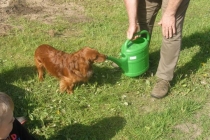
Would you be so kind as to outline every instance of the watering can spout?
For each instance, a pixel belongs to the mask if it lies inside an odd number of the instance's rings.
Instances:
[[[111,56],[107,56],[107,59],[112,61],[116,64],[124,71],[126,71],[127,66],[127,62],[126,64],[127,60],[126,58],[121,58],[119,59]]]

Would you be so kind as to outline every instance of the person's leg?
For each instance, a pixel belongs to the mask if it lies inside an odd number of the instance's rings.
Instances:
[[[138,5],[138,18],[139,30],[147,30],[150,34],[151,37],[152,33],[152,32],[155,20],[159,10],[160,10],[161,6],[162,0],[139,0]]]
[[[162,44],[160,52],[160,59],[156,75],[159,79],[158,81],[162,82],[162,83],[154,87],[154,88],[151,95],[154,97],[158,98],[162,98],[163,97],[167,94],[169,86],[169,80],[170,82],[173,78],[174,74],[174,70],[176,66],[179,56],[180,52],[182,37],[182,31],[184,20],[184,19],[188,5],[189,5],[189,0],[183,0],[178,9],[176,15],[176,34],[171,38],[166,39],[163,35],[162,38]],[[162,7],[161,6],[163,14],[165,10],[168,3],[168,0],[163,0]]]
[[[178,9],[176,16],[176,34],[171,38],[166,39],[165,37],[162,37],[162,45],[160,55],[160,59],[159,64],[156,75],[159,78],[170,81],[173,79],[174,71],[175,67],[177,63],[180,51],[182,38],[182,32],[184,19],[185,15],[189,2],[189,0],[184,0]],[[164,12],[166,8],[168,1],[169,0],[163,0],[162,7],[162,11]]]

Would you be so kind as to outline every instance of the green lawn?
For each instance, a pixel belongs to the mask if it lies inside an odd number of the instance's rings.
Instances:
[[[210,23],[210,7],[208,0],[193,0],[190,2],[185,21],[183,36],[183,43],[179,61],[175,73],[175,77],[171,84],[171,89],[168,96],[161,100],[157,100],[150,97],[150,93],[155,82],[155,73],[157,68],[159,57],[159,51],[161,43],[161,31],[159,26],[155,26],[150,46],[150,68],[146,73],[136,78],[131,78],[124,75],[121,70],[117,68],[113,68],[110,61],[94,65],[94,75],[88,83],[78,84],[75,88],[74,94],[70,95],[58,92],[59,84],[55,78],[47,74],[43,82],[38,82],[37,73],[34,64],[34,52],[37,47],[42,44],[49,44],[60,50],[68,52],[73,52],[85,46],[89,46],[96,49],[100,52],[111,56],[118,57],[121,46],[126,41],[126,30],[128,25],[127,16],[123,1],[117,0],[113,1],[85,0],[54,0],[54,4],[50,5],[46,8],[39,6],[32,8],[26,8],[19,13],[14,10],[11,14],[4,18],[0,24],[7,32],[0,35],[0,90],[9,94],[15,102],[15,116],[25,116],[29,119],[25,126],[39,140],[64,140],[152,140],[156,139],[165,140],[172,139],[176,140],[199,139],[210,139],[210,134],[209,130],[210,122],[210,99],[209,95],[210,83]],[[50,12],[45,13],[48,9],[52,8]],[[32,15],[37,19],[33,20]],[[55,10],[60,7],[60,11]],[[41,16],[36,16],[37,12]],[[160,18],[158,15],[157,22]]]

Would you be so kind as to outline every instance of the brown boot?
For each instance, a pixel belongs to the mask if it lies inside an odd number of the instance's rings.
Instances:
[[[169,81],[162,79],[159,78],[157,81],[157,82],[154,87],[151,93],[151,96],[155,98],[159,98],[158,99],[162,98],[166,96],[169,90],[170,85]]]

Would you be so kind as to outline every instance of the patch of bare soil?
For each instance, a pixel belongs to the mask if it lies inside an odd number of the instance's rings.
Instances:
[[[198,125],[190,123],[183,123],[185,124],[180,124],[174,127],[177,129],[184,133],[185,133],[185,135],[186,137],[182,139],[189,139],[194,140],[200,136],[202,132],[202,130]]]
[[[30,20],[34,20],[39,21],[46,24],[51,24],[55,22],[57,17],[59,17],[63,18],[68,21],[74,23],[87,21],[87,19],[84,14],[84,8],[74,3],[56,4],[49,0],[0,0],[0,36],[5,35],[6,35],[8,31],[12,28],[12,25],[8,25],[7,20],[10,17],[24,17]]]
[[[206,103],[203,107],[202,109],[197,112],[196,113],[194,116],[195,120],[197,120],[196,122],[192,123],[185,123],[176,125],[174,128],[177,129],[186,135],[186,137],[182,140],[189,139],[189,138],[193,140],[195,139],[199,139],[197,138],[202,134],[203,130],[202,129],[199,125],[199,123],[195,123],[200,121],[198,120],[200,120],[202,116],[209,116],[210,118],[210,97],[208,97]],[[205,140],[209,140],[210,138],[209,136],[205,138]]]

